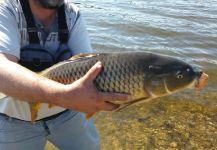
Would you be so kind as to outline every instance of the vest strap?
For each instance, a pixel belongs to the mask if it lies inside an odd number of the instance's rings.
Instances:
[[[63,3],[62,7],[61,5],[59,9],[58,7],[58,26],[59,30],[58,28],[60,43],[63,44],[67,44],[69,35],[68,30],[66,19],[65,9],[65,5]]]
[[[27,29],[29,36],[29,43],[39,44],[40,43],[37,32],[38,31],[36,26],[35,23],[32,12],[30,8],[30,6],[28,0],[20,0],[20,4],[21,4],[24,15],[26,19],[27,25]]]
[[[30,8],[29,1],[27,0],[20,0],[20,4],[21,4],[24,15],[26,19],[27,25],[27,29],[29,37],[29,43],[32,44],[40,44],[40,41],[38,35],[38,30],[36,26],[34,18],[32,12]],[[58,32],[61,45],[62,44],[67,44],[69,36],[67,24],[66,19],[65,8],[65,4],[64,4],[58,8]]]

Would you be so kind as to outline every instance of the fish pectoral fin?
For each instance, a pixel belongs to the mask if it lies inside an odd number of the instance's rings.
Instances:
[[[131,106],[135,104],[138,104],[140,102],[145,101],[143,102],[151,100],[150,99],[150,97],[144,97],[142,98],[136,99],[132,101],[129,101],[129,102],[122,105],[114,111],[119,111],[127,107]]]
[[[40,105],[42,104],[38,103],[29,102],[30,109],[31,115],[31,121],[32,123],[37,119],[39,108],[40,110]]]
[[[67,60],[73,61],[78,59],[87,58],[94,57],[98,54],[94,54],[90,53],[88,54],[83,53],[73,56]]]

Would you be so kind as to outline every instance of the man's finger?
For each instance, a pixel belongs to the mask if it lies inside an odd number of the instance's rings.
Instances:
[[[94,66],[92,66],[90,70],[86,73],[84,77],[85,79],[94,80],[100,72],[102,68],[102,63],[101,62],[97,62]]]
[[[130,96],[129,94],[115,93],[105,93],[101,92],[99,98],[100,96],[100,100],[105,101],[122,101],[129,100]]]

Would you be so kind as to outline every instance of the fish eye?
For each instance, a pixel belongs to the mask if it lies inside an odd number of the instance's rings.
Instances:
[[[183,77],[183,75],[181,71],[178,71],[176,74],[177,79],[182,79]]]
[[[183,75],[177,75],[177,77],[178,79],[182,79],[183,77]]]

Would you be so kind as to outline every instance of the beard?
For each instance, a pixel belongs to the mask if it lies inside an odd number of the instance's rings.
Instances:
[[[60,7],[64,2],[64,0],[38,0],[39,4],[44,8],[49,9],[56,9]]]

